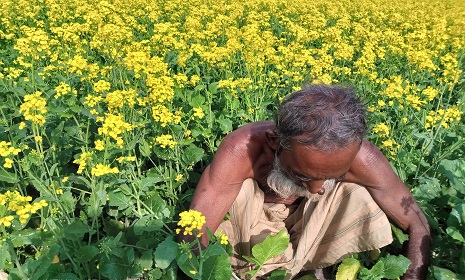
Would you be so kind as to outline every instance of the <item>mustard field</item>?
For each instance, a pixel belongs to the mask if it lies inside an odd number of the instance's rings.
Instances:
[[[399,176],[409,187],[429,220],[434,238],[429,279],[462,279],[465,275],[465,143],[464,109],[465,105],[465,2],[452,0],[296,1],[221,0],[213,1],[116,0],[112,1],[84,0],[1,0],[0,9],[0,275],[8,275],[9,279],[127,279],[175,279],[182,248],[164,246],[173,241],[180,213],[187,209],[196,183],[225,135],[247,122],[273,119],[275,110],[283,97],[309,83],[340,84],[353,87],[368,107],[370,132],[368,138],[382,150]],[[394,227],[396,242],[380,255],[397,254],[406,235]],[[191,278],[208,279],[193,270]],[[227,244],[227,236],[218,236],[218,243]]]

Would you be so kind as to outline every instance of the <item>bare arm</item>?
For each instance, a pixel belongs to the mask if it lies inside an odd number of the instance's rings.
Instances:
[[[219,147],[215,155],[211,164],[207,167],[203,173],[196,189],[191,203],[190,208],[201,212],[206,218],[206,223],[202,231],[204,233],[201,238],[202,245],[206,246],[208,242],[208,237],[204,230],[207,226],[213,233],[217,229],[238,194],[245,179],[251,177],[251,162],[246,145],[243,143],[242,134],[233,132],[225,138]],[[182,239],[190,239],[183,236]]]
[[[425,279],[429,261],[431,237],[428,223],[423,213],[417,204],[410,191],[392,169],[388,161],[376,147],[368,141],[364,141],[360,150],[353,163],[346,179],[365,186],[375,201],[391,220],[398,226],[409,234],[409,240],[405,250],[405,254],[412,262],[402,279]]]

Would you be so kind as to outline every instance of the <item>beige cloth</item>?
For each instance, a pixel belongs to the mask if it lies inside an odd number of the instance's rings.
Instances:
[[[264,193],[258,186],[257,182],[249,178],[244,182],[239,194],[230,209],[230,219],[222,223],[218,229],[227,235],[234,249],[234,256],[230,259],[235,273],[242,277],[244,272],[253,269],[252,265],[240,257],[244,255],[251,256],[251,248],[271,234],[275,234],[283,228],[287,228],[291,242],[284,253],[268,261],[263,267],[259,275],[262,276],[271,271],[278,269],[287,269],[287,280],[302,271],[325,267],[336,263],[353,253],[376,249],[392,243],[392,235],[389,221],[384,213],[374,201],[366,189],[356,184],[344,183],[338,183],[332,190],[325,193],[319,202],[312,202],[305,199],[297,205],[287,206],[283,204],[264,203]]]

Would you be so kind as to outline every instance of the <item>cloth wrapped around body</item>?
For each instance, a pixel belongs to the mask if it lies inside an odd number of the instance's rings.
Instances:
[[[311,270],[332,265],[355,253],[384,247],[393,241],[390,224],[385,214],[379,207],[365,188],[359,185],[348,183],[337,183],[335,187],[324,194],[318,202],[311,201],[305,198],[298,203],[288,206],[283,204],[271,203],[264,203],[264,194],[255,180],[247,179],[243,184],[240,192],[230,209],[230,219],[222,223],[218,229],[228,236],[234,251],[234,256],[230,258],[233,269],[238,276],[245,277],[245,272],[254,268],[240,256],[252,256],[251,250],[254,244],[260,243],[269,235],[273,235],[286,228],[290,236],[290,244],[284,253],[268,261],[263,267],[258,276],[262,276],[276,269],[287,269],[286,279],[290,279],[301,271]]]

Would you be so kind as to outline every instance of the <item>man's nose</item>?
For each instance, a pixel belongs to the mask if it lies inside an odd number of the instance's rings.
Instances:
[[[302,184],[310,193],[315,194],[319,193],[318,194],[322,195],[325,193],[325,189],[323,188],[324,180],[311,180],[313,181],[302,182]]]

